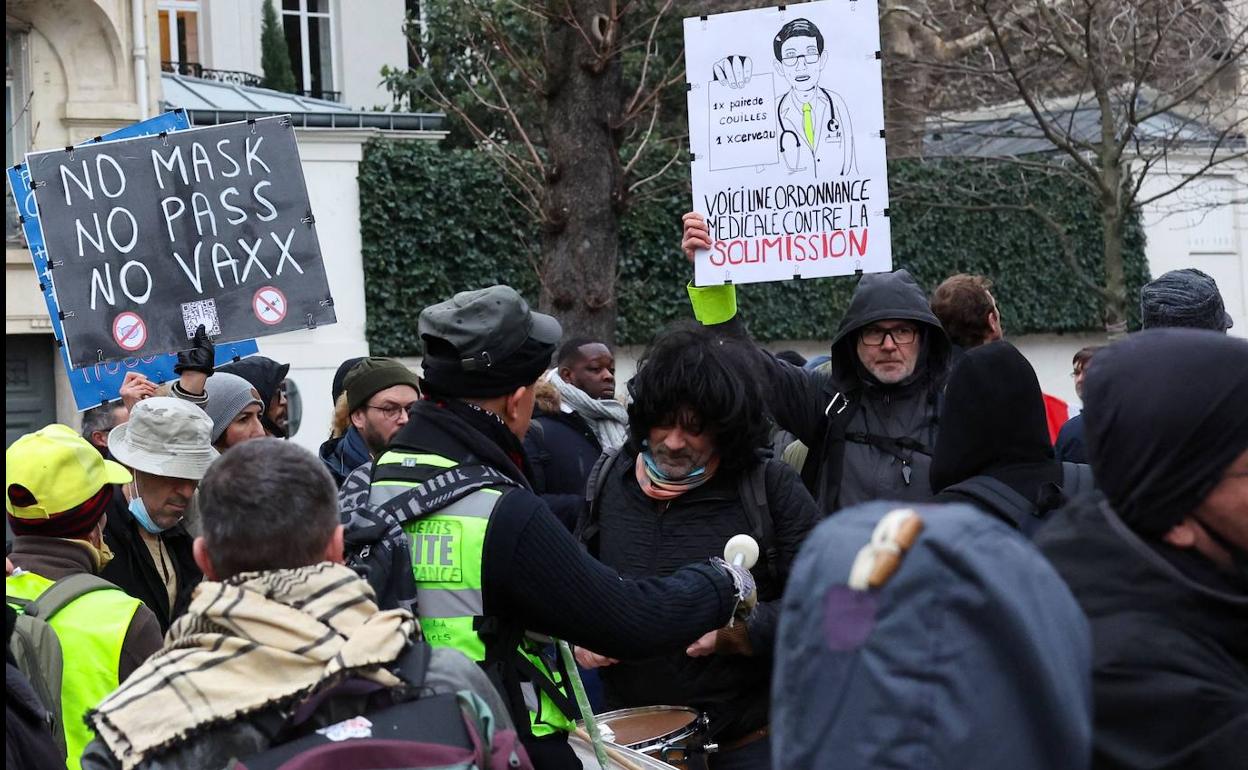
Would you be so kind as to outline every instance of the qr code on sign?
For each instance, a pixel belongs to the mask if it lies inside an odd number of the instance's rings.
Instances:
[[[215,337],[221,334],[217,311],[214,298],[194,302],[182,303],[181,309],[187,339],[192,339],[199,324],[205,325],[208,336]]]

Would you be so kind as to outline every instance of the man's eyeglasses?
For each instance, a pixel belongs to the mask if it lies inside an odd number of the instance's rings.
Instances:
[[[401,412],[406,413],[411,407],[411,405],[385,404],[380,406],[366,403],[365,408],[372,409],[381,412],[384,417],[389,420],[396,420],[399,416]]]
[[[891,338],[895,345],[899,346],[913,343],[917,339],[918,331],[915,327],[904,326],[891,329],[886,329],[878,327],[868,327],[860,332],[860,339],[867,346],[882,346],[886,336]]]
[[[809,53],[785,56],[781,60],[784,65],[791,67],[796,66],[799,60],[803,60],[807,65],[812,65],[817,64],[820,54],[816,52],[807,52]]]

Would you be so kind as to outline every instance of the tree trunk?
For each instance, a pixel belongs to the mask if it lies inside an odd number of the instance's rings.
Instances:
[[[934,88],[933,73],[930,67],[913,65],[922,48],[921,35],[907,15],[899,13],[889,13],[883,17],[881,32],[885,103],[885,126],[887,134],[887,153],[889,158],[922,158],[924,129]]]
[[[586,42],[585,35],[597,46],[613,51],[621,30],[609,26],[610,0],[550,0],[549,11],[556,17],[572,8],[581,31],[564,21],[554,21],[548,34],[545,62],[547,75],[544,129],[549,168],[544,200],[540,307],[560,319],[566,335],[581,335],[613,343],[616,329],[616,273],[620,215],[623,208],[622,181],[616,125],[622,101],[621,67],[618,54],[603,58]]]
[[[1111,339],[1126,334],[1127,312],[1127,295],[1123,251],[1123,222],[1126,214],[1122,205],[1122,170],[1116,165],[1101,170],[1104,185],[1100,198],[1100,217],[1102,226],[1103,264],[1105,287],[1108,294],[1104,303],[1104,320],[1106,330]]]

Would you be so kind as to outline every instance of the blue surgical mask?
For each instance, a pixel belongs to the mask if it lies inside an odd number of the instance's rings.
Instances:
[[[151,518],[147,512],[145,504],[138,491],[136,482],[134,485],[134,495],[129,502],[129,510],[142,528],[152,535],[158,535],[170,527],[163,528],[159,527]]]

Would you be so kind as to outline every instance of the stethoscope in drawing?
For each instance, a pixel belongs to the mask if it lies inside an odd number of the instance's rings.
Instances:
[[[782,96],[777,109],[777,120],[781,130],[779,142],[779,148],[782,154],[787,151],[786,140],[792,140],[793,148],[799,150],[800,156],[801,138],[796,131],[787,127],[780,116],[783,111],[784,101],[791,95],[787,93]],[[830,93],[820,86],[819,90],[828,103],[829,115],[826,125],[826,132],[838,135],[841,129],[839,120],[836,114],[835,105]]]

